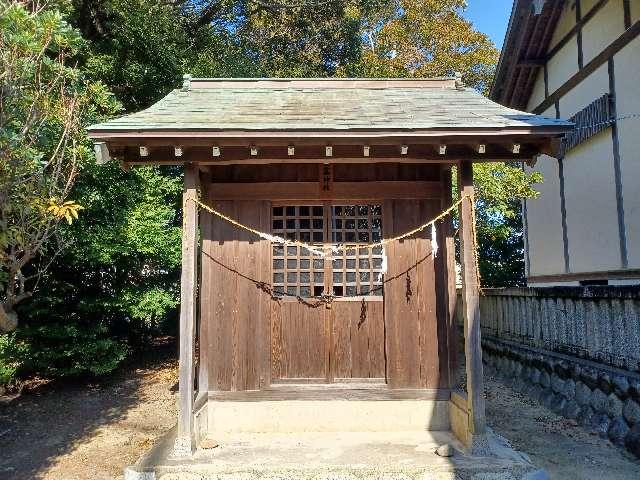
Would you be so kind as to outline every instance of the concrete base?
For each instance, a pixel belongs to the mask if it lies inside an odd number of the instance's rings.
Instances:
[[[225,441],[220,441],[218,447],[207,450],[200,449],[189,459],[172,457],[173,431],[168,435],[134,465],[125,471],[125,480],[279,480],[290,479],[313,480],[437,480],[519,480],[544,477],[530,477],[537,471],[526,456],[512,450],[505,441],[493,436],[490,443],[496,447],[491,456],[476,456],[467,454],[465,448],[448,432],[310,432],[293,434],[237,434]],[[443,444],[450,444],[454,450],[453,457],[439,457],[434,450]]]
[[[446,431],[450,430],[449,417],[449,402],[438,400],[404,400],[382,401],[347,400],[310,401],[281,400],[277,401],[244,402],[240,401],[208,401],[208,433],[216,438],[224,438],[240,433],[288,433],[311,432],[386,432],[409,431]]]

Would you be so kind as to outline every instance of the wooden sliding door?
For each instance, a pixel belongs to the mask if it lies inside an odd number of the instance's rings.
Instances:
[[[383,287],[382,269],[384,253],[381,248],[350,248],[324,257],[300,246],[285,246],[274,244],[272,248],[272,286],[275,298],[271,310],[271,349],[272,382],[331,382],[385,380],[384,348]],[[378,241],[382,238],[382,208],[378,205],[285,205],[272,207],[272,230],[274,235],[311,244],[322,250],[324,243],[367,244]]]

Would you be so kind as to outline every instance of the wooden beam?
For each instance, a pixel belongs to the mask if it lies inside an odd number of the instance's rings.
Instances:
[[[198,273],[197,259],[198,255],[198,207],[192,200],[197,199],[199,184],[199,169],[194,165],[185,165],[184,174],[183,209],[182,254],[180,326],[178,426],[178,432],[174,449],[175,455],[190,456],[195,450],[194,403],[195,399],[194,388],[194,365],[196,321],[196,305]]]
[[[347,387],[343,384],[329,384],[325,386],[294,384],[296,385],[280,384],[274,384],[261,390],[245,391],[210,391],[208,395],[209,400],[220,402],[231,401],[235,402],[294,401],[358,400],[377,401],[412,400],[448,400],[451,393],[449,389],[392,389],[385,385],[351,383]]]
[[[436,181],[379,181],[357,182],[339,182],[333,181],[330,191],[322,191],[322,182],[266,182],[244,183],[211,183],[212,198],[216,200],[271,200],[275,201],[284,200],[316,200],[321,197],[326,200],[357,200],[392,199],[440,199],[442,189],[440,183]]]
[[[473,209],[474,195],[472,162],[467,161],[461,161],[458,168],[458,184],[461,197],[469,196],[461,203],[460,212],[460,229],[462,280],[463,285],[462,292],[465,341],[465,350],[467,381],[467,392],[469,416],[469,431],[473,439],[471,449],[479,452],[486,447],[486,425],[481,340],[479,298],[479,287],[477,273],[477,264],[475,248],[475,233]]]
[[[584,66],[583,42],[582,35],[582,27],[583,25],[582,21],[581,0],[575,0],[576,25],[579,27],[576,33],[577,38],[578,58],[578,66],[581,70]]]
[[[612,150],[616,195],[616,199],[618,226],[620,254],[620,262],[622,268],[628,268],[628,251],[626,227],[623,193],[623,187],[620,146],[618,125],[618,121],[614,120],[611,125],[611,129],[613,152]],[[613,56],[608,62],[610,118],[617,119],[617,97],[616,88],[615,65]]]
[[[539,275],[527,276],[527,283],[544,283],[567,282],[608,279],[609,280],[632,279],[640,278],[640,269],[626,269],[624,270],[615,270],[594,272],[561,274]]]

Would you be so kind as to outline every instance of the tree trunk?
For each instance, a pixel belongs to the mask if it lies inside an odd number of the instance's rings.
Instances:
[[[8,307],[4,304],[0,304],[0,333],[6,333],[14,331],[17,327],[18,323],[18,317],[16,312],[12,308]]]

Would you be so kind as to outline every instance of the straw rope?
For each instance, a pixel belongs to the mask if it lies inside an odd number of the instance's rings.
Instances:
[[[384,239],[378,242],[366,244],[358,243],[324,244],[324,248],[336,253],[357,248],[363,248],[372,249],[378,247],[383,247],[391,243],[402,240],[424,230],[437,222],[442,220],[459,206],[465,199],[469,198],[474,203],[470,195],[465,195],[433,219],[415,228],[400,235],[393,237]],[[266,239],[273,238],[274,236],[243,224],[194,198],[188,198],[184,201],[192,201],[201,208],[239,228]],[[281,244],[301,247],[324,256],[325,253],[320,251],[319,247],[314,245],[299,241],[289,240],[282,238]],[[472,219],[475,218],[473,205],[472,207]]]
[[[319,256],[326,256],[327,252],[338,253],[349,250],[366,248],[371,249],[378,247],[383,247],[393,242],[399,241],[412,236],[424,230],[442,220],[456,209],[466,200],[470,201],[471,211],[472,247],[475,260],[475,274],[478,287],[481,292],[481,278],[479,268],[479,258],[477,244],[476,215],[475,202],[472,195],[465,194],[448,208],[429,221],[411,230],[396,236],[384,239],[378,242],[366,244],[357,243],[351,244],[325,244],[321,247],[296,240],[290,240],[267,233],[241,223],[195,198],[191,197],[185,198],[183,207],[186,207],[186,201],[192,201],[200,208],[222,219],[238,228],[254,234],[259,237],[284,245],[301,247]],[[295,295],[289,295],[282,293],[286,296],[298,297]],[[325,303],[321,299],[319,303]]]

